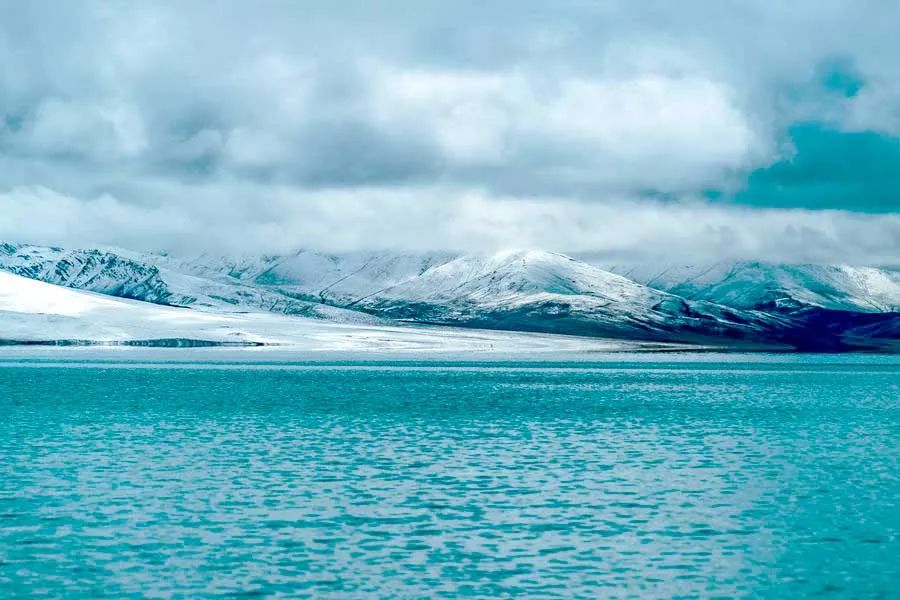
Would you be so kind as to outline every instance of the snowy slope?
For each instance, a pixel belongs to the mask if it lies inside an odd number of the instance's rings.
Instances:
[[[48,247],[2,244],[0,248],[0,269],[44,282],[120,297],[162,304],[218,311],[264,311],[346,322],[375,323],[377,318],[293,297],[269,288],[242,284],[222,276],[207,278],[160,266],[155,263],[167,264],[165,257],[116,249],[86,249],[70,250]]]
[[[66,250],[59,248],[6,244],[0,244],[0,269],[30,278],[65,286],[89,290],[109,295],[144,300],[157,303],[167,303],[176,299],[166,283],[161,277],[158,269],[151,265],[99,250]]]
[[[420,276],[357,301],[353,305],[388,317],[449,324],[471,324],[476,326],[650,339],[687,339],[722,336],[733,340],[760,341],[779,320],[750,311],[737,311],[707,303],[688,303],[680,298],[636,283],[626,278],[556,253],[537,251],[514,251],[485,256],[464,256],[427,270]]]
[[[293,297],[340,305],[348,303],[417,277],[430,268],[453,259],[452,255],[434,253],[418,254],[361,252],[336,255],[303,250],[293,254],[282,256],[259,256],[225,257],[208,254],[181,260],[170,256],[144,256],[139,259],[151,262],[160,267],[217,281],[235,283],[275,290]]]
[[[113,248],[74,250],[20,245],[0,244],[0,269],[52,283],[118,296],[168,304],[227,310],[259,310],[334,319],[350,318],[321,305],[351,306],[373,296],[399,298],[400,290],[408,290],[410,300],[420,300],[433,285],[432,295],[437,298],[443,276],[451,283],[460,279],[457,269],[482,269],[481,278],[473,272],[473,286],[489,280],[488,274],[505,268],[497,262],[524,251],[499,253],[493,256],[456,256],[447,254],[353,253],[338,255],[301,251],[290,255],[230,257],[207,255],[185,258]],[[541,268],[533,250],[529,269],[559,270],[557,282],[577,281],[587,295],[601,295],[622,288],[622,281],[608,276],[613,273],[636,283],[690,300],[710,302],[738,309],[789,310],[809,306],[838,310],[873,312],[900,312],[900,270],[840,265],[788,265],[751,262],[728,262],[692,265],[608,264],[585,261],[549,261]],[[488,285],[473,295],[509,294]],[[524,273],[526,281],[536,274],[535,285],[541,288],[540,273]],[[553,292],[553,284],[542,290]]]
[[[601,264],[602,267],[654,288],[675,294],[690,300],[704,300],[743,309],[790,310],[808,306],[841,311],[879,312],[900,312],[900,272],[895,270],[843,265],[788,265],[753,262],[725,262],[702,265],[655,265]]]
[[[144,339],[194,338],[222,342],[250,342],[262,340],[232,327],[237,323],[228,317],[180,308],[160,306],[139,301],[117,298],[58,286],[0,271],[0,338],[7,340],[30,341],[72,340],[121,341]]]
[[[704,336],[724,334],[735,337],[755,336],[769,325],[761,314],[737,315],[725,307],[691,306],[673,297],[557,253],[537,251],[510,251],[487,255],[360,253],[332,256],[303,250],[291,256],[226,259],[206,255],[182,262],[166,256],[155,264],[211,278],[223,277],[290,295],[387,317],[415,321],[579,334],[627,336],[654,339],[668,339],[684,329],[692,336],[699,330]]]
[[[158,305],[61,287],[0,271],[0,339],[1,343],[80,342],[108,343],[151,342],[174,345],[202,342],[234,344],[278,344],[298,349],[311,350],[500,352],[559,351],[588,351],[638,349],[642,344],[568,337],[504,333],[431,327],[397,327],[357,325],[264,313],[219,313]]]
[[[43,281],[115,296],[220,313],[273,313],[304,316],[334,322],[367,325],[386,325],[400,321],[519,331],[548,332],[639,340],[789,346],[807,349],[842,349],[844,334],[852,329],[857,342],[869,332],[878,339],[889,338],[896,329],[891,323],[900,305],[900,272],[866,267],[729,263],[702,265],[608,265],[604,268],[557,253],[530,250],[501,252],[491,255],[364,253],[333,255],[305,251],[283,256],[224,257],[209,255],[186,258],[109,248],[76,250],[0,244],[0,269]]]

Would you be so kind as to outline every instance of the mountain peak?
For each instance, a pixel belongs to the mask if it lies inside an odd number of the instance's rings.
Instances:
[[[588,263],[560,253],[537,249],[507,249],[491,253],[462,255],[362,252],[340,255],[303,251],[283,256],[246,256],[238,258],[205,255],[189,259],[106,248],[72,250],[5,244],[0,245],[0,269],[54,284],[116,296],[219,313],[280,313],[348,323],[383,323],[388,319],[496,329],[522,330],[647,340],[733,344],[737,341],[802,345],[806,349],[843,347],[842,335],[853,330],[853,347],[863,347],[865,338],[888,338],[896,332],[897,308],[900,304],[900,271],[840,265],[778,265],[756,262],[723,262],[706,265],[649,265],[607,266]]]

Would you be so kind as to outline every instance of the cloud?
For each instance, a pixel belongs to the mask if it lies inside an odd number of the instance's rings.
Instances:
[[[324,190],[300,193],[289,187],[267,188],[265,205],[254,203],[254,187],[242,188],[235,197],[220,189],[181,190],[201,198],[202,202],[141,206],[108,196],[78,199],[43,188],[19,188],[0,196],[0,239],[77,247],[99,244],[150,250],[166,249],[185,254],[206,250],[224,253],[281,253],[303,248],[340,252],[373,249],[421,251],[437,250],[486,252],[512,248],[542,248],[615,260],[703,261],[733,259],[900,265],[900,215],[872,215],[842,211],[763,210],[710,204],[700,201],[673,203],[613,199],[605,203],[587,203],[570,199],[498,197],[480,190],[436,188],[383,188]]]
[[[387,130],[408,129],[408,134],[431,141],[445,172],[460,180],[485,179],[493,189],[505,192],[514,180],[514,189],[567,194],[572,187],[602,192],[656,189],[672,192],[691,191],[717,178],[720,174],[757,161],[766,151],[726,86],[703,79],[649,75],[619,79],[557,78],[517,72],[503,73],[417,72],[392,70],[376,75],[373,96],[375,122]]]
[[[147,146],[146,135],[141,117],[132,105],[114,102],[100,105],[67,101],[51,97],[43,100],[17,124],[15,136],[18,148],[24,154],[41,158],[68,156],[99,162],[104,162],[140,156]]]
[[[724,240],[749,254],[778,247],[788,256],[831,254],[836,236],[850,244],[849,229],[836,234],[831,221],[884,233],[900,207],[900,86],[900,56],[892,50],[900,9],[896,3],[810,0],[781,4],[758,0],[713,4],[706,2],[581,2],[525,7],[516,2],[456,3],[348,2],[339,7],[264,0],[250,5],[209,2],[34,2],[0,6],[0,193],[33,206],[58,205],[114,226],[121,245],[188,245],[192,229],[196,245],[222,245],[205,232],[211,222],[229,237],[246,222],[266,234],[247,236],[261,246],[295,246],[341,239],[344,246],[395,244],[397,240],[478,247],[516,238],[537,244],[527,218],[570,228],[558,237],[583,249],[608,243],[579,231],[579,223],[635,222],[645,229],[623,228],[637,240],[669,239],[719,252]],[[77,222],[74,215],[67,221],[48,215],[47,223],[6,224],[9,233],[76,238],[109,233]],[[806,250],[762,238],[783,235],[804,239]],[[418,230],[416,236],[399,233],[391,218]],[[664,220],[694,236],[661,232]],[[343,226],[332,219],[331,201],[346,218]],[[467,205],[471,193],[492,200]],[[120,215],[109,224],[101,209]]]

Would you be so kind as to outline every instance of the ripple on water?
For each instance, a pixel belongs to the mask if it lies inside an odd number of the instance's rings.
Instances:
[[[295,370],[233,369],[2,368],[0,377],[0,586],[15,593],[149,595],[459,596],[530,595],[536,597],[749,595],[793,597],[812,594],[887,597],[900,588],[898,421],[900,372],[861,364],[826,369],[744,365],[738,370],[707,361],[701,368],[537,369],[352,368]]]

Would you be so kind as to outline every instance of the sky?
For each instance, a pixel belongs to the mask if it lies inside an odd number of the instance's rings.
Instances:
[[[893,0],[697,1],[642,0],[441,2],[394,0],[380,2],[94,1],[0,0],[0,240],[68,246],[109,245],[176,252],[281,253],[303,248],[324,250],[481,251],[528,247],[626,260],[706,261],[724,259],[900,264],[900,52],[895,51],[900,5]]]

